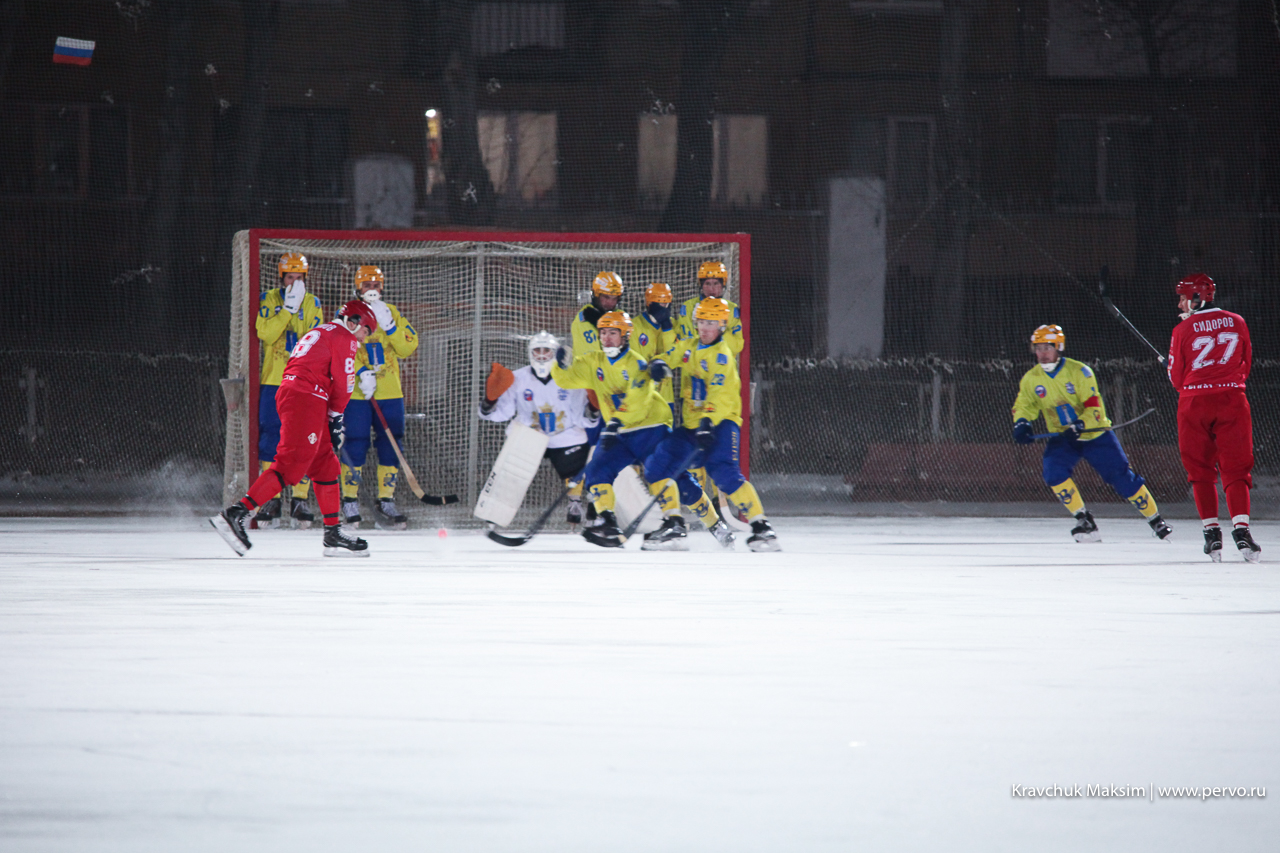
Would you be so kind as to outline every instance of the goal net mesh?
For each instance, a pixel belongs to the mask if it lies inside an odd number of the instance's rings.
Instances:
[[[384,300],[397,307],[419,336],[418,349],[400,363],[406,415],[403,452],[422,488],[433,494],[458,493],[460,504],[443,508],[424,505],[415,498],[403,476],[397,488],[397,504],[413,523],[446,523],[452,526],[481,525],[471,512],[505,437],[504,426],[480,420],[476,411],[493,361],[515,370],[527,363],[527,339],[544,328],[567,342],[570,325],[580,307],[590,300],[590,282],[601,269],[617,271],[627,287],[619,307],[638,314],[648,283],[668,282],[679,302],[695,294],[697,265],[704,260],[722,260],[729,270],[730,298],[742,302],[740,247],[737,241],[707,242],[514,241],[495,234],[493,239],[332,239],[323,233],[285,238],[238,233],[234,243],[231,328],[227,386],[228,404],[223,502],[239,498],[255,477],[258,353],[254,323],[260,294],[278,286],[276,260],[285,252],[302,252],[309,260],[308,291],[320,298],[327,321],[353,294],[353,275],[360,264],[378,264],[385,276]],[[512,525],[530,522],[562,489],[549,465],[543,465]],[[360,498],[367,518],[375,498],[376,452],[371,446],[365,466]],[[252,257],[257,253],[258,278],[254,281]],[[565,525],[563,515],[556,515],[552,528]]]

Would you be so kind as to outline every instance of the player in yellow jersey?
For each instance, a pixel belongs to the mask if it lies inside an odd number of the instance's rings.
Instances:
[[[307,258],[297,251],[282,254],[278,261],[278,287],[260,294],[256,331],[261,342],[262,356],[258,408],[259,428],[258,453],[261,469],[265,471],[274,462],[281,429],[281,420],[276,408],[275,399],[289,355],[300,337],[324,322],[320,299],[306,291],[306,281],[309,265]],[[290,517],[301,528],[309,528],[315,519],[306,502],[310,480],[305,477],[291,489]],[[282,495],[265,503],[253,518],[259,528],[278,526],[282,515],[282,501],[286,496]]]
[[[345,440],[342,473],[342,512],[346,523],[356,524],[361,520],[358,496],[363,465],[369,448],[371,431],[377,454],[377,502],[375,510],[375,524],[390,529],[406,529],[408,519],[398,511],[394,498],[398,477],[398,458],[368,400],[376,400],[397,442],[403,444],[405,414],[404,395],[400,380],[400,360],[412,356],[419,344],[417,333],[396,307],[381,298],[386,278],[378,266],[362,265],[353,277],[356,296],[367,304],[377,319],[379,328],[363,342],[356,356],[356,387],[345,411]]]
[[[616,310],[625,290],[624,284],[617,273],[610,271],[600,271],[594,278],[591,285],[592,301],[582,307],[571,324],[570,346],[575,355],[591,351],[600,351],[601,347],[598,337],[597,322],[604,314]]]
[[[698,305],[706,298],[720,298],[725,300],[731,313],[730,320],[726,322],[724,336],[735,358],[742,353],[744,342],[738,304],[729,300],[728,270],[722,262],[708,261],[700,264],[697,274],[698,282],[698,293],[681,304],[675,321],[677,337],[696,341],[699,337],[694,314]]]
[[[1146,518],[1155,536],[1163,540],[1171,533],[1143,479],[1134,472],[1111,426],[1092,370],[1084,363],[1062,356],[1066,337],[1060,325],[1042,325],[1035,330],[1030,340],[1037,363],[1023,376],[1012,411],[1014,441],[1025,444],[1033,442],[1033,422],[1043,414],[1048,430],[1055,435],[1046,443],[1043,459],[1043,479],[1078,523],[1071,533],[1078,542],[1100,542],[1100,533],[1070,474],[1083,457],[1108,484]]]
[[[602,520],[600,525],[584,529],[584,539],[604,547],[621,547],[623,542],[614,511],[612,484],[624,467],[644,461],[658,444],[670,435],[672,419],[671,407],[662,398],[650,378],[648,363],[628,346],[634,324],[624,311],[610,311],[601,316],[597,322],[602,350],[570,354],[563,346],[557,350],[557,363],[552,369],[552,377],[562,388],[582,388],[596,391],[602,415],[607,422],[585,472],[584,485]],[[698,488],[686,472],[679,472],[679,486],[670,475],[649,482],[652,495],[663,495],[664,529],[686,529],[680,514],[678,491]],[[657,536],[658,531],[645,538],[645,549],[682,550],[684,536]],[[704,495],[698,500],[688,501],[704,520],[715,513]]]
[[[765,514],[756,489],[743,477],[739,459],[741,418],[741,383],[732,346],[725,336],[726,328],[735,318],[726,300],[707,297],[696,307],[694,316],[699,336],[696,340],[681,339],[668,356],[681,370],[680,398],[684,425],[659,446],[645,464],[645,477],[649,482],[671,476],[682,467],[703,466],[734,509],[748,519],[753,531],[746,544],[752,551],[777,551],[781,548]],[[652,376],[665,376],[669,368],[665,360],[656,360],[650,368]]]
[[[673,295],[669,286],[661,282],[654,282],[649,285],[645,292],[643,312],[633,318],[632,348],[646,363],[662,357],[675,345],[676,333],[671,318]],[[669,380],[665,379],[659,383],[659,392],[668,403],[674,403],[674,393]]]

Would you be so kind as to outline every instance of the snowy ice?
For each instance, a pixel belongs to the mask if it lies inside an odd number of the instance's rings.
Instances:
[[[1156,542],[1141,519],[1102,519],[1103,544],[1073,544],[1066,516],[1052,519],[776,519],[783,554],[723,553],[699,531],[688,554],[601,550],[566,534],[540,536],[521,549],[503,549],[473,532],[369,532],[371,559],[322,559],[319,531],[256,531],[250,556],[238,559],[202,520],[0,519],[0,851],[1103,851],[1278,850],[1280,835],[1280,568],[1280,524],[1255,526],[1265,562],[1246,565],[1230,546],[1221,565],[1207,561],[1194,522],[1176,523],[1173,542]],[[1266,786],[1266,798],[1014,797],[1013,786]]]

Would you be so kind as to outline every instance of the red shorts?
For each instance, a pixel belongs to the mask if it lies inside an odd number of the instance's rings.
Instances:
[[[1254,464],[1251,412],[1244,390],[1233,389],[1209,394],[1182,395],[1179,400],[1177,416],[1179,451],[1190,482],[1215,482],[1220,472],[1224,489],[1233,482],[1242,481],[1252,488],[1251,470]]]
[[[281,421],[280,439],[277,446],[275,460],[271,465],[290,486],[307,476],[318,482],[336,481],[339,476],[339,462],[332,448],[328,426],[328,401],[305,392],[291,391],[286,385],[277,393],[276,405]]]

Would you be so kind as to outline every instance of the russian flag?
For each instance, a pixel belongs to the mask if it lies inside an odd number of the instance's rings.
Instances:
[[[65,37],[57,37],[53,57],[53,63],[89,66],[95,46],[94,41],[76,39]]]

